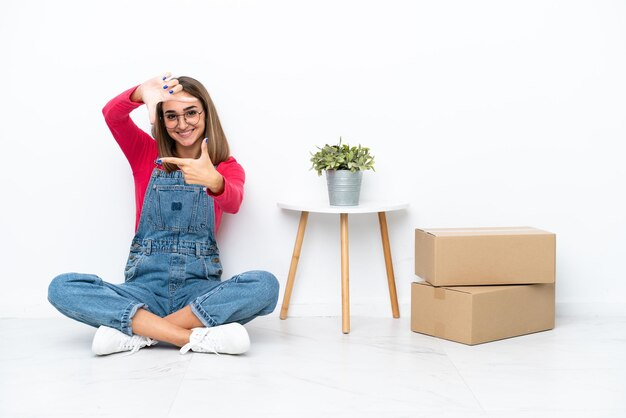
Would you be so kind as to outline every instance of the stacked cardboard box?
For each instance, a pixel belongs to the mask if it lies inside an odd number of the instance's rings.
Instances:
[[[555,328],[555,234],[530,227],[501,228],[488,228],[415,229],[415,273],[426,282],[412,282],[411,317],[411,330],[471,345]]]

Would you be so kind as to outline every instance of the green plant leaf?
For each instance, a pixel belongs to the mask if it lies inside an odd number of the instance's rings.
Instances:
[[[323,147],[316,146],[318,151],[310,154],[311,169],[316,171],[319,176],[325,170],[348,170],[352,171],[367,170],[374,170],[374,158],[370,153],[370,149],[359,144],[358,146],[351,146],[342,143],[342,137],[340,137],[338,144],[334,145],[325,144]]]

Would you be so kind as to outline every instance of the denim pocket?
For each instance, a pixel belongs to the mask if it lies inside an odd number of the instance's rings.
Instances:
[[[125,278],[125,282],[131,281],[136,275],[139,266],[145,256],[144,252],[131,250],[129,254],[124,272]]]
[[[223,270],[220,259],[218,255],[211,255],[209,256],[204,256],[200,257],[202,261],[204,268],[206,278],[210,280],[220,280]]]

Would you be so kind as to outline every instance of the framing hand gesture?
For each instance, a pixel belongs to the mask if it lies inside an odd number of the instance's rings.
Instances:
[[[183,102],[191,102],[195,99],[179,94],[183,89],[176,78],[171,77],[171,73],[167,72],[162,76],[152,78],[141,84],[135,91],[131,97],[132,101],[141,101],[145,103],[148,109],[150,123],[154,125],[156,118],[156,107],[158,103],[173,100]]]
[[[206,137],[201,144],[201,154],[198,159],[169,157],[164,157],[156,161],[160,164],[165,163],[169,163],[177,165],[182,171],[186,184],[196,184],[205,186],[210,189],[213,194],[220,194],[223,189],[224,181],[222,176],[214,167],[209,155],[207,144],[208,140]]]

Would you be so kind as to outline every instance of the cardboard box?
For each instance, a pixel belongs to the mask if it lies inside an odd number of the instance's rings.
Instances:
[[[555,282],[555,252],[556,234],[530,227],[500,227],[496,228],[459,228],[437,229],[415,229],[415,274],[436,286],[551,283]]]
[[[555,323],[555,284],[487,286],[435,287],[425,282],[413,282],[412,286],[411,299],[411,330],[417,332],[471,345],[552,329]]]

